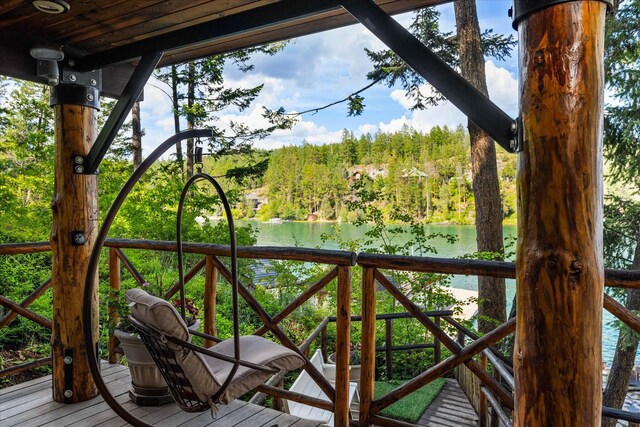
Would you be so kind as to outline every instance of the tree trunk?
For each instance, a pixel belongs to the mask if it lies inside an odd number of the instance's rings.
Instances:
[[[171,75],[172,97],[172,104],[174,123],[174,131],[176,134],[180,132],[180,114],[179,109],[178,86],[178,79],[177,68],[175,65],[171,65]],[[176,161],[183,173],[184,170],[181,139],[176,142]]]
[[[602,358],[602,316],[604,273],[603,258],[602,151],[604,84],[604,26],[606,4],[595,1],[575,1],[554,4],[528,15],[519,25],[520,113],[522,121],[523,150],[519,155],[518,176],[517,315],[516,342],[514,361],[515,387],[514,427],[568,426],[597,427],[601,422],[602,394],[601,368]]]
[[[132,144],[133,160],[134,170],[138,168],[142,162],[142,134],[140,114],[140,101],[136,101],[133,106],[132,111]]]
[[[634,366],[636,353],[639,341],[638,335],[625,326],[623,326],[619,333],[616,350],[603,396],[603,405],[614,408],[622,408],[628,389],[630,377]],[[635,311],[640,310],[640,289],[629,289],[628,292],[626,306],[629,310]],[[640,269],[640,233],[636,239],[636,246],[634,258],[631,268],[633,270]],[[615,427],[616,423],[615,419],[603,417],[602,422],[602,427]]]
[[[468,125],[471,144],[471,156],[472,182],[475,200],[477,241],[478,251],[503,254],[503,246],[502,215],[495,146],[494,141],[474,123],[469,120]],[[454,3],[457,32],[460,52],[461,74],[478,89],[488,97],[485,70],[485,63],[482,48],[475,0],[459,0]],[[506,295],[504,278],[478,277],[479,318],[478,329],[485,334],[506,321]]]
[[[187,116],[187,129],[190,130],[194,128],[193,113],[193,108],[195,101],[195,62],[189,62],[188,67],[188,77],[187,100],[188,111]],[[189,138],[186,143],[187,147],[187,177],[193,176],[194,169],[193,160],[194,141],[193,138]]]
[[[78,175],[73,172],[73,155],[87,155],[96,137],[97,121],[97,110],[89,107],[73,105],[55,105],[55,190],[52,205],[53,217],[51,238],[52,260],[53,322],[51,344],[53,371],[53,399],[58,402],[76,402],[85,401],[96,396],[98,392],[89,370],[83,330],[83,296],[87,263],[98,231],[97,175]],[[94,331],[93,343],[98,343],[98,292],[93,295]],[[84,232],[84,244],[74,244],[74,233]]]

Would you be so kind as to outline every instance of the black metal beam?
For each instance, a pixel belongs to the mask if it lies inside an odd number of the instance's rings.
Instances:
[[[515,152],[519,151],[517,122],[508,115],[433,52],[393,19],[371,0],[342,0],[343,7],[443,95],[506,150],[510,152]]]
[[[297,0],[282,0],[282,1],[217,19],[213,22],[207,22],[135,42],[119,47],[81,57],[76,58],[76,66],[82,70],[90,70],[125,61],[139,57],[151,51],[159,51],[166,52],[174,49],[211,41],[220,38],[255,30],[307,16],[340,8],[340,1],[336,0],[309,1]]]
[[[94,174],[134,104],[142,92],[145,85],[162,57],[162,53],[155,51],[142,57],[125,88],[100,132],[89,153],[84,158],[78,157],[81,162],[75,165],[77,173],[88,174]]]

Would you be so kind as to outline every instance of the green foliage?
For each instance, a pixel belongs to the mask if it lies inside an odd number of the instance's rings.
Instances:
[[[353,222],[356,218],[346,205],[356,196],[350,186],[355,182],[364,181],[368,189],[380,195],[380,209],[386,222],[401,222],[402,218],[393,215],[392,204],[402,206],[411,213],[411,217],[421,222],[449,222],[466,224],[473,223],[475,218],[468,152],[468,137],[461,127],[454,130],[436,127],[428,133],[421,133],[409,128],[393,133],[379,133],[374,136],[366,135],[356,138],[353,133],[345,130],[340,143],[317,146],[304,143],[300,146],[283,147],[270,153],[268,167],[263,178],[253,180],[249,185],[250,191],[257,193],[265,200],[257,214],[263,221],[275,217],[302,221],[309,214],[316,214],[321,219]],[[505,216],[515,219],[515,158],[501,152],[499,166],[511,180],[503,184]],[[227,171],[223,169],[215,172],[222,175]]]
[[[640,51],[640,0],[628,0],[620,2],[616,15],[607,20],[606,32],[607,40],[605,47],[605,78],[608,91],[614,100],[606,106],[605,123],[604,154],[611,166],[611,177],[613,181],[622,180],[633,183],[636,189],[640,189],[640,124]]]

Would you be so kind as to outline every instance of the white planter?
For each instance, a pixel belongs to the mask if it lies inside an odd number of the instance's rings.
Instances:
[[[361,372],[361,365],[358,364],[356,365],[351,364],[350,367],[349,374],[349,378],[350,382],[354,382],[357,383],[359,389],[360,384]],[[335,353],[333,353],[328,356],[328,363],[333,364],[335,364]]]
[[[132,388],[129,393],[131,400],[135,403],[141,406],[159,406],[168,403],[173,402],[173,398],[170,393],[168,386],[156,364],[144,343],[137,333],[129,333],[115,328],[114,335],[120,342],[128,362],[128,366],[131,374]],[[196,320],[196,323],[189,327],[189,329],[196,330],[200,327],[200,322]]]

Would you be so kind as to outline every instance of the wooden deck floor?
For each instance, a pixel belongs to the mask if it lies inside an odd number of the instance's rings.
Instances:
[[[128,424],[117,416],[99,396],[89,401],[70,405],[51,401],[51,377],[47,376],[0,390],[0,427],[19,426],[45,426],[49,427],[72,426],[124,426]],[[180,410],[176,404],[170,404],[159,407],[139,407],[130,401],[128,395],[130,381],[128,367],[104,364],[102,372],[103,377],[113,395],[129,411],[146,422],[167,427],[180,425],[225,427],[240,426],[317,427],[318,423],[302,420],[293,416],[259,406],[240,401],[236,401],[226,406],[221,406],[216,418],[212,418],[209,411],[201,413],[187,413]]]
[[[478,423],[478,418],[474,410],[466,396],[456,381],[449,379],[441,392],[421,417],[418,423],[422,426],[435,427],[475,427]]]

